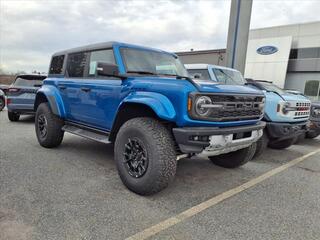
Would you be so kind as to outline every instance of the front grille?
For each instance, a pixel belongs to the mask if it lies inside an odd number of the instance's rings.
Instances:
[[[295,106],[296,110],[294,112],[294,119],[301,119],[308,118],[310,114],[310,107],[311,103],[309,102],[296,102],[295,105],[293,104],[289,104],[294,106]]]
[[[231,121],[248,120],[260,119],[262,117],[264,109],[264,96],[246,95],[209,95],[209,94],[205,95],[211,98],[213,104],[218,105],[222,105],[223,107],[213,109],[210,114],[206,118],[206,120],[221,122]]]

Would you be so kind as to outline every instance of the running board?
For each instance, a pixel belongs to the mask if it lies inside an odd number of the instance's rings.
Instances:
[[[89,139],[99,142],[107,144],[110,143],[109,139],[109,135],[107,132],[103,132],[86,129],[77,126],[69,125],[64,125],[62,128],[63,131],[83,137]]]

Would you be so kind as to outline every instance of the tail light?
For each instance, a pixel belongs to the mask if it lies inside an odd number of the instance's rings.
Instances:
[[[11,103],[11,99],[8,99],[7,97],[6,101],[6,105],[10,104]]]

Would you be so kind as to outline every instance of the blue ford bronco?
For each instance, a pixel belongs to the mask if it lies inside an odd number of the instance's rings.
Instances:
[[[201,79],[210,79],[214,81],[226,84],[241,85],[246,85],[258,90],[263,91],[266,97],[265,102],[265,109],[264,120],[267,124],[262,137],[257,142],[255,157],[261,155],[265,148],[268,146],[275,149],[283,149],[292,145],[300,135],[305,133],[307,130],[308,119],[310,115],[310,101],[305,96],[288,93],[278,87],[272,83],[267,81],[257,81],[250,79],[244,79],[241,73],[237,70],[220,66],[205,64],[187,64],[186,66],[191,76]]]
[[[235,168],[251,160],[255,150],[257,140],[262,136],[265,123],[261,121],[264,110],[264,96],[262,92],[245,86],[233,86],[191,79],[183,65],[175,54],[155,49],[115,42],[109,42],[76,48],[56,53],[52,56],[48,77],[37,93],[34,107],[36,112],[35,127],[37,138],[41,146],[48,148],[56,147],[62,142],[65,131],[74,134],[104,143],[114,143],[114,156],[120,177],[125,186],[134,192],[143,195],[148,195],[162,191],[175,176],[178,159],[195,155],[211,159],[213,163],[223,167]]]

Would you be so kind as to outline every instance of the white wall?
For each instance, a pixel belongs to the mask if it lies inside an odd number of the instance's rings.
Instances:
[[[320,81],[320,73],[306,73],[300,72],[302,73],[288,73],[286,79],[285,89],[297,90],[303,93],[304,93],[305,86],[306,82],[312,80],[316,80]]]
[[[299,48],[320,47],[320,21],[316,21],[318,22],[314,22],[298,24],[287,25],[267,28],[255,29],[250,30],[249,39],[271,38],[287,36],[292,36],[292,48]]]
[[[265,80],[272,81],[280,87],[284,87],[285,83],[286,76],[289,56],[291,48],[292,38],[291,36],[286,36],[284,37],[263,38],[255,39],[250,39],[248,44],[247,53],[247,58],[246,63],[245,74],[244,74],[246,78],[251,78],[259,80]],[[278,48],[278,52],[268,55],[262,55],[257,53],[257,49],[263,46],[270,46],[270,45]]]

